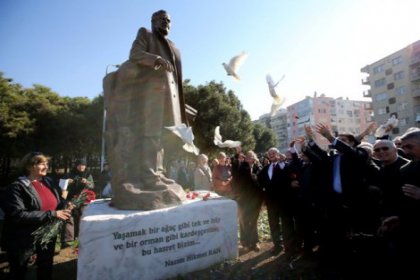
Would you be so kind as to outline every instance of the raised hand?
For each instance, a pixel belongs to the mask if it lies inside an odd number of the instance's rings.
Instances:
[[[317,132],[327,139],[331,142],[334,141],[334,137],[333,137],[329,128],[327,125],[320,123],[319,122],[316,126],[316,128]]]

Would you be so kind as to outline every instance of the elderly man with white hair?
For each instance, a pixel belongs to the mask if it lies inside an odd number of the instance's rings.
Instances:
[[[400,278],[409,277],[413,277],[409,279],[420,279],[420,274],[417,268],[418,262],[418,255],[420,248],[420,175],[420,129],[408,132],[401,137],[401,146],[405,152],[412,160],[410,163],[406,159],[404,165],[399,156],[394,162],[400,161],[398,172],[394,170],[385,169],[383,173],[383,186],[389,186],[392,191],[384,189],[384,205],[387,216],[383,221],[379,231],[381,235],[390,241],[393,249],[390,256],[394,257],[389,262],[393,264],[391,267],[395,277],[397,274]],[[386,167],[392,165],[397,152],[395,144],[383,143],[379,142],[375,145],[374,149],[384,161],[389,163]]]
[[[203,154],[199,154],[197,158],[197,165],[194,172],[194,186],[195,190],[204,190],[213,191],[212,171],[211,170],[208,164],[208,159],[207,155]]]
[[[401,157],[398,154],[397,148],[393,141],[389,140],[378,140],[373,147],[373,155],[380,163],[380,169],[379,184],[382,194],[384,217],[389,217],[394,215],[398,215],[402,203],[404,198],[400,183],[400,168],[409,162],[408,160]],[[386,224],[386,219],[384,221]]]
[[[271,237],[274,246],[271,251],[271,254],[278,255],[283,249],[281,236],[283,231],[281,219],[283,214],[282,209],[282,202],[280,200],[285,198],[284,193],[284,189],[290,185],[290,178],[284,169],[285,167],[284,158],[281,158],[281,154],[277,148],[273,147],[267,151],[267,156],[270,162],[270,164],[264,167],[258,174],[258,182],[264,192],[264,198],[267,208]],[[283,232],[283,235],[288,234]]]

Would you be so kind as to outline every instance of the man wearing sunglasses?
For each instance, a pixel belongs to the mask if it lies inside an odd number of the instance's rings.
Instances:
[[[420,178],[420,164],[419,166],[420,153],[416,153],[420,148],[420,131],[415,131],[407,133],[401,137],[401,146],[412,161],[409,161],[398,156],[397,148],[394,143],[386,140],[378,141],[374,146],[374,154],[384,164],[381,168],[381,185],[383,192],[383,196],[384,218],[378,232],[388,246],[386,253],[389,257],[385,260],[389,265],[387,275],[394,279],[396,275],[402,278],[415,275],[419,276],[419,272],[415,269],[418,259],[411,256],[418,255],[420,248],[420,198],[419,194]],[[410,279],[419,278],[415,277]]]
[[[378,140],[373,147],[373,156],[380,162],[380,169],[379,184],[382,193],[383,213],[383,217],[391,217],[398,214],[398,209],[400,209],[404,196],[400,184],[400,168],[409,162],[408,160],[399,156],[396,145],[391,140]],[[383,223],[387,223],[387,219],[384,219]]]

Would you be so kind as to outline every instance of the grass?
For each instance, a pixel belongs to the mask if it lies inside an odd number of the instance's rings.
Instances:
[[[258,234],[260,242],[266,242],[271,241],[270,229],[269,226],[268,219],[267,210],[265,206],[263,206],[260,212],[260,214],[258,220]]]

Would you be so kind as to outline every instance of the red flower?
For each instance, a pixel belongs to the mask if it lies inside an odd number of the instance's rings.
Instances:
[[[207,193],[207,194],[203,196],[203,200],[205,201],[209,199],[210,197],[210,192]]]
[[[186,195],[186,198],[189,199],[191,198],[191,195],[189,191]]]
[[[91,201],[96,199],[96,195],[94,191],[86,189],[85,189],[80,193],[86,193],[86,198],[85,203],[90,203]]]

